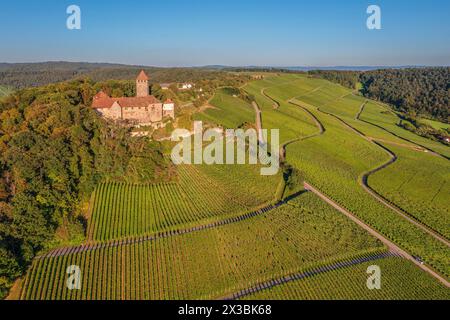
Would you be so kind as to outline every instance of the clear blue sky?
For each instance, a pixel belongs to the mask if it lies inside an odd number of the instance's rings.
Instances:
[[[0,27],[1,33],[0,62],[29,62],[55,60],[123,63],[162,66],[190,66],[214,64],[239,65],[310,66],[364,65],[450,65],[450,0],[306,0],[229,0],[225,1],[213,0],[121,0],[16,0],[2,2],[0,9]],[[66,7],[74,3],[82,8],[82,30],[72,32],[66,28]],[[369,4],[378,4],[382,10],[382,30],[372,32],[366,28],[366,10]]]

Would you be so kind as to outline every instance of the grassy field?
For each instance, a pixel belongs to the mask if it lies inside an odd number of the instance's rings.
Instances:
[[[59,257],[36,260],[26,281],[26,286],[22,293],[24,299],[181,299],[220,298],[246,288],[258,282],[319,266],[335,261],[340,261],[365,255],[371,252],[381,252],[385,250],[382,244],[334,209],[325,204],[312,194],[307,193],[290,203],[275,210],[248,220],[211,229],[157,240],[101,249]],[[66,276],[65,271],[68,265],[78,265],[83,271],[82,290],[68,291],[64,283]]]
[[[387,107],[376,103],[369,103],[366,107],[361,115],[361,119],[369,123],[382,128],[389,132],[418,145],[425,147],[435,152],[442,154],[443,156],[450,157],[450,147],[444,145],[440,143],[417,135],[398,126],[400,119],[393,113],[387,111]]]
[[[315,300],[319,299],[334,300],[384,300],[388,299],[403,300],[446,300],[450,299],[450,291],[444,286],[436,282],[427,274],[418,269],[410,262],[403,259],[393,257],[365,263],[355,266],[322,274],[300,280],[295,281],[253,294],[244,299],[263,300],[267,299],[292,300]],[[367,278],[366,269],[372,265],[376,265],[380,267],[381,273],[381,290],[368,290],[366,284]]]
[[[250,94],[255,97],[255,99],[262,111],[262,117],[263,127],[267,129],[280,129],[280,142],[285,143],[292,140],[308,136],[318,131],[309,115],[299,108],[294,108],[284,101],[280,101],[280,107],[274,108],[274,102],[260,92],[266,88],[270,89],[270,86],[279,86],[296,84],[301,87],[301,90],[307,91],[313,87],[308,83],[304,88],[300,85],[306,82],[303,77],[296,75],[288,75],[281,77],[273,77],[266,80],[249,83],[244,89]]]

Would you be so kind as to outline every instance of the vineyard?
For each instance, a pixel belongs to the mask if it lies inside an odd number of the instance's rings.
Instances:
[[[436,282],[428,275],[417,269],[411,262],[395,257],[391,257],[361,264],[347,268],[326,273],[291,282],[258,292],[254,294],[244,297],[244,299],[263,300],[267,299],[286,300],[388,300],[392,299],[397,300],[446,300],[450,299],[450,292],[446,287]],[[368,290],[366,285],[367,277],[366,269],[372,265],[379,266],[381,271],[381,290]]]
[[[21,299],[130,299],[213,299],[235,297],[250,299],[450,299],[450,292],[447,288],[411,262],[393,255],[380,242],[350,220],[311,193],[303,191],[275,206],[266,206],[276,202],[275,193],[282,180],[282,173],[275,176],[260,176],[260,166],[248,165],[178,165],[178,181],[172,183],[141,185],[106,182],[98,186],[91,199],[87,245],[81,250],[62,250],[45,254],[34,262],[26,278],[21,294]],[[301,177],[384,236],[446,278],[450,278],[449,247],[406,219],[365,191],[362,185],[363,175],[391,161],[391,157],[381,146],[385,145],[397,155],[396,161],[370,176],[368,182],[379,194],[423,223],[448,237],[449,222],[448,201],[448,160],[430,152],[424,152],[424,146],[443,155],[450,154],[449,148],[416,135],[397,126],[399,118],[384,106],[356,95],[347,89],[324,80],[296,74],[287,74],[249,83],[242,89],[256,101],[262,111],[263,128],[280,130],[281,143],[289,143],[286,148],[286,161],[300,171]],[[201,119],[234,128],[246,122],[253,123],[255,116],[250,104],[224,90],[220,90],[210,103],[215,106],[198,115]],[[379,265],[382,271],[382,290],[367,290],[367,269],[369,265]],[[80,266],[82,274],[81,290],[68,290],[66,268],[72,265]],[[296,190],[302,190],[302,181],[297,181]]]
[[[155,240],[99,249],[55,257],[42,258],[35,261],[26,281],[25,289],[22,293],[23,299],[184,299],[219,298],[243,289],[256,283],[292,273],[330,263],[385,250],[382,244],[339,213],[321,201],[312,194],[308,193],[279,208],[254,218],[212,229]],[[83,272],[81,290],[68,291],[65,284],[67,276],[66,268],[71,265],[78,265]]]
[[[202,113],[196,115],[196,120],[201,120],[225,127],[226,128],[237,128],[246,123],[255,123],[255,115],[252,107],[249,103],[244,101],[236,96],[234,96],[224,89],[219,89],[214,96],[210,103],[214,108],[209,108]]]
[[[92,204],[92,213],[88,231],[89,239],[99,241],[118,239],[122,237],[135,237],[150,233],[172,230],[176,228],[192,226],[206,220],[216,220],[225,216],[236,215],[274,200],[273,187],[280,183],[281,175],[269,176],[260,176],[259,171],[259,166],[249,165],[210,166],[206,165],[190,166],[179,166],[179,183],[172,183],[148,185],[137,185],[118,183],[103,183],[94,192]]]
[[[338,100],[347,95],[340,86],[328,84],[328,88],[316,96],[319,90],[310,94],[313,98],[309,99],[308,95],[297,98],[300,103],[306,100],[304,104],[321,122],[326,129],[325,133],[320,137],[294,143],[287,147],[287,160],[304,174],[306,180],[311,182],[341,205],[357,215],[364,221],[415,255],[419,256],[441,273],[448,277],[450,276],[450,269],[447,262],[450,252],[449,248],[407,221],[366,193],[361,187],[359,182],[362,174],[384,163],[389,159],[384,150],[357,135],[337,119],[318,110],[313,104],[321,107],[328,104],[334,99]],[[356,104],[347,111],[341,111],[350,115],[357,114]],[[371,126],[361,121],[360,126]],[[272,98],[282,102],[281,98],[274,96]],[[287,105],[283,108],[292,107]]]
[[[317,130],[309,116],[301,109],[290,107],[288,103],[280,100],[280,108],[274,108],[274,102],[260,92],[269,86],[282,86],[293,82],[298,84],[306,82],[297,76],[286,76],[286,80],[282,77],[271,78],[267,80],[252,82],[245,86],[244,90],[254,97],[262,111],[262,117],[263,127],[267,129],[280,129],[280,142],[281,144],[303,137],[308,136],[316,132]]]
[[[405,140],[427,148],[435,152],[442,154],[443,156],[450,157],[450,148],[440,143],[417,135],[399,126],[400,118],[393,113],[387,111],[387,107],[380,104],[371,103],[366,107],[361,115],[361,120],[379,127]]]
[[[377,173],[370,177],[369,184],[380,194],[393,203],[397,205],[420,221],[449,238],[450,236],[450,214],[449,210],[450,204],[450,166],[448,160],[427,153],[415,152],[407,149],[389,145],[389,148],[399,157],[398,161],[388,168]]]

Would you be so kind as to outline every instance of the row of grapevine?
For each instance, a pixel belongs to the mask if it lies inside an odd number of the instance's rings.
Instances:
[[[52,257],[37,259],[28,275],[23,293],[23,299],[184,299],[217,298],[229,295],[260,282],[297,272],[303,269],[338,260],[340,261],[376,251],[385,250],[382,244],[332,208],[324,204],[312,194],[304,194],[299,199],[267,213],[239,223],[226,225],[211,229],[144,242],[137,242],[114,247],[105,247],[58,257]],[[81,290],[68,290],[66,284],[68,277],[67,266],[77,265],[81,271]]]
[[[311,106],[309,110],[317,116],[327,130],[320,138],[307,140],[289,145],[287,149],[287,161],[303,172],[305,179],[311,182],[324,192],[340,205],[359,216],[365,222],[414,255],[421,257],[436,270],[445,276],[450,277],[450,267],[448,263],[449,251],[448,247],[401,217],[397,214],[380,203],[364,191],[359,183],[361,174],[381,165],[388,160],[387,155],[378,147],[355,134],[336,119],[320,112]],[[340,101],[343,96],[342,88],[329,83],[325,88],[297,99],[309,101],[305,106],[312,105],[319,107],[332,105],[334,101]],[[357,129],[372,131],[371,125],[360,121]],[[353,114],[356,109],[354,107],[348,114]],[[390,138],[386,134],[385,139]]]
[[[180,182],[148,185],[137,185],[111,182],[102,184],[95,190],[92,214],[89,225],[88,235],[90,240],[103,241],[125,237],[133,237],[145,234],[168,230],[198,223],[205,219],[218,218],[233,214],[237,214],[272,201],[274,189],[281,179],[280,175],[266,177],[260,175],[258,166],[209,166],[205,165],[195,166],[179,166]]]
[[[310,111],[314,113],[326,128],[325,134],[319,139],[311,139],[290,145],[287,150],[288,162],[304,172],[306,179],[318,187],[342,206],[359,216],[367,223],[413,254],[423,258],[438,271],[445,276],[450,276],[450,268],[447,262],[449,254],[448,247],[405,220],[363,191],[359,183],[361,174],[381,165],[387,161],[387,156],[381,149],[355,134],[334,118],[323,114],[311,106]],[[343,100],[342,87],[328,83],[325,88],[305,96],[298,97],[300,101],[306,100],[317,107],[332,105],[333,101],[339,101]],[[373,126],[363,122],[359,122],[358,129],[364,132],[368,130],[372,131]],[[355,112],[354,107],[349,114]],[[345,104],[340,107],[345,109]],[[308,100],[311,96],[314,100]]]
[[[245,296],[244,299],[250,299],[263,300],[267,299],[284,300],[384,300],[450,300],[450,291],[430,276],[417,268],[409,261],[396,257],[390,257],[379,260],[364,263],[350,267],[323,273],[302,279],[285,283]],[[370,290],[367,286],[367,268],[373,265],[379,266],[381,273],[381,289]]]
[[[450,164],[448,160],[429,154],[389,145],[389,147],[398,157],[398,161],[385,169],[373,175],[369,178],[369,184],[380,194],[391,202],[394,203],[423,223],[450,239],[450,173]]]

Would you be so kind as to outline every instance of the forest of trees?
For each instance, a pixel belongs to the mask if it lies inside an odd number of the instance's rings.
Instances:
[[[357,88],[358,83],[362,85],[361,93],[368,98],[375,99],[391,105],[398,111],[407,115],[412,118],[421,117],[425,117],[449,123],[450,99],[450,67],[442,67],[438,68],[387,69],[363,72],[339,71],[311,71],[310,74],[316,76],[332,81],[353,89]]]
[[[108,64],[82,63],[60,62],[45,62],[47,63],[3,64],[0,63],[0,85],[11,87],[17,89],[32,87],[36,87],[48,84],[85,77],[95,81],[118,80],[135,80],[136,76],[140,70],[144,69],[150,77],[150,82],[155,83],[182,82],[204,80],[211,80],[219,78],[227,73],[217,70],[213,70],[198,68],[166,68],[135,66]]]
[[[134,94],[132,87],[125,82],[115,82],[97,83],[87,80],[75,80],[68,82],[49,85],[44,87],[24,89],[0,100],[0,299],[6,295],[14,280],[22,275],[33,258],[40,251],[55,245],[83,238],[85,222],[84,209],[90,195],[98,183],[105,180],[139,182],[167,181],[171,179],[174,171],[162,153],[160,144],[145,138],[131,138],[127,128],[114,125],[101,119],[90,106],[93,95],[100,89],[114,93]]]
[[[450,68],[425,68],[394,70],[381,70],[362,73],[360,79],[363,87],[362,92],[365,96],[379,100],[392,105],[399,111],[414,116],[419,115],[439,120],[447,123],[449,122],[450,98]]]

